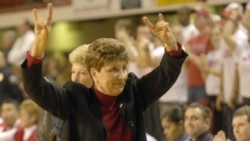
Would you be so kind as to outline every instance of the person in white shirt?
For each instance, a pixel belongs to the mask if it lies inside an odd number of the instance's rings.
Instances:
[[[190,38],[196,36],[198,33],[198,31],[196,27],[190,22],[190,18],[192,13],[192,11],[188,6],[184,6],[182,7],[177,11],[177,15],[178,21],[181,25],[182,26],[182,30],[181,30],[183,38],[183,41],[187,42]]]
[[[14,66],[19,67],[21,63],[25,58],[27,51],[30,50],[33,44],[34,40],[34,33],[31,29],[31,25],[28,20],[23,20],[18,24],[16,28],[19,35],[19,36],[14,43],[14,44],[11,49],[8,56],[8,63]]]

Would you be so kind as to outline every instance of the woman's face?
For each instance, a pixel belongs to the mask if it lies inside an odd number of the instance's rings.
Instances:
[[[167,141],[175,141],[181,137],[184,133],[183,130],[184,132],[184,125],[183,121],[181,121],[178,123],[172,122],[168,120],[165,118],[166,119],[162,119],[161,123],[164,130],[165,137],[169,140]]]
[[[93,80],[91,78],[86,66],[80,63],[74,63],[72,64],[71,73],[71,79],[72,81],[80,83],[84,85],[89,88],[92,86],[93,82]]]
[[[36,124],[38,118],[37,115],[28,113],[28,112],[22,109],[21,108],[20,113],[21,125],[25,128],[31,127],[32,126]]]
[[[118,96],[123,91],[127,78],[127,62],[125,61],[111,61],[113,62],[109,62],[105,63],[99,71],[95,68],[91,68],[91,70],[90,71],[96,87],[99,91],[105,94],[113,96]]]

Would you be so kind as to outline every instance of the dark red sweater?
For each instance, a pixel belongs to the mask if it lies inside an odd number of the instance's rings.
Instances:
[[[119,110],[118,106],[116,102],[117,96],[110,96],[102,93],[95,88],[95,93],[100,103],[101,107],[102,120],[106,128],[108,135],[107,141],[132,141],[132,133],[130,129],[126,126],[124,120],[119,111]]]

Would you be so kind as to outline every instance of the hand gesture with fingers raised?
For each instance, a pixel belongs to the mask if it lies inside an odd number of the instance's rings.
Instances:
[[[50,2],[47,7],[48,13],[47,17],[45,18],[38,18],[37,11],[37,9],[33,9],[34,26],[35,36],[35,41],[31,51],[31,56],[36,57],[42,57],[46,48],[46,44],[48,39],[49,34],[49,30],[48,28],[50,27],[52,19],[52,12],[53,6]]]
[[[163,16],[161,13],[157,16],[159,16],[159,20],[157,21],[155,25],[151,23],[147,17],[143,17],[143,20],[147,27],[150,28],[151,32],[158,37],[163,41],[167,51],[169,51],[178,50],[178,49],[177,45],[176,40],[169,26],[169,23],[165,21]]]
[[[229,139],[227,139],[224,131],[219,131],[215,136],[213,140],[214,141],[232,141]]]

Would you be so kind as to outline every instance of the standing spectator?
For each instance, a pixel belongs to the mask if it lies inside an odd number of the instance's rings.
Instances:
[[[249,20],[250,16],[250,2],[248,2],[246,6],[246,9],[241,22],[248,31],[248,45],[246,45],[247,40],[246,36],[245,38],[238,39],[236,42],[237,46],[246,46],[248,47],[243,47],[243,49],[241,50],[239,59],[238,64],[238,68],[237,74],[239,83],[238,84],[238,89],[240,98],[242,98],[242,105],[250,105],[249,85],[250,83],[249,79],[250,77],[249,73],[248,73],[250,69],[250,44],[249,40],[250,34],[250,24]],[[233,10],[231,16],[230,14],[230,18],[235,18],[233,14],[237,14],[237,11]],[[240,44],[239,42],[244,42]],[[248,21],[247,19],[248,17]]]
[[[133,24],[131,20],[129,19],[121,19],[115,22],[114,30],[115,38],[122,42],[124,44],[125,44],[126,49],[128,52],[130,59],[127,69],[128,69],[128,72],[132,72],[136,74],[137,76],[141,76],[141,71],[137,63],[138,63],[139,53],[135,45],[135,40],[133,30]]]
[[[211,17],[209,12],[207,8],[203,6],[199,6],[201,7],[197,7],[194,11],[194,23],[196,28],[198,29],[199,33],[188,41],[188,45],[185,46],[190,46],[190,51],[194,54],[198,56],[202,54],[207,54],[212,48],[212,46],[210,40],[210,33]],[[188,59],[187,64],[186,62],[187,67],[188,71],[187,69],[188,75],[187,73],[188,79],[188,103],[191,103],[197,101],[207,104],[208,101],[207,96],[205,89],[204,79],[198,64],[196,64],[196,60]]]
[[[213,136],[209,131],[209,129],[211,125],[212,114],[209,108],[197,102],[193,103],[190,103],[192,104],[188,105],[185,111],[185,116],[184,121],[185,129],[187,133],[191,138],[192,141],[211,141],[213,140]]]
[[[223,50],[222,73],[222,93],[218,96],[217,103],[217,108],[222,110],[222,117],[224,121],[222,124],[222,128],[225,132],[227,137],[234,141],[234,138],[231,123],[234,110],[239,103],[239,99],[238,94],[239,93],[237,84],[239,85],[237,74],[238,71],[237,68],[240,55],[248,46],[248,39],[246,31],[244,30],[239,18],[242,12],[242,6],[237,3],[230,3],[223,12],[223,30],[222,35],[223,39],[221,43],[221,49]]]
[[[250,2],[248,2],[246,6],[242,21],[243,25],[245,26],[248,31],[248,34],[250,34],[250,21],[249,23],[250,15]]]
[[[187,72],[185,64],[185,61],[183,65],[179,76],[178,77],[178,78],[174,84],[170,89],[170,90],[163,95],[160,99],[160,110],[161,116],[165,113],[168,108],[174,105],[179,104],[186,104],[187,102],[188,91],[187,82]],[[164,49],[163,46],[158,48],[152,52],[152,57],[154,62],[160,63],[160,59],[164,53]],[[175,35],[176,39],[178,42],[182,42],[183,38],[182,40],[183,37],[181,33],[181,27],[179,26],[172,26],[171,28],[174,35]]]
[[[27,51],[30,50],[34,41],[34,33],[31,29],[31,25],[29,21],[27,20],[23,20],[16,26],[17,34],[18,32],[18,38],[15,40],[14,44],[9,52],[7,59],[7,63],[10,64],[12,70],[15,75],[17,76],[18,82],[22,82],[21,71],[19,67],[22,62],[25,58]],[[22,86],[21,84],[20,86]]]
[[[152,24],[146,16],[143,19],[145,23],[157,37],[159,37],[165,44],[166,54],[164,54],[162,61],[158,67],[151,72],[139,79],[132,73],[127,73],[127,66],[129,58],[124,45],[119,41],[115,39],[105,38],[98,39],[90,44],[86,59],[87,66],[95,85],[90,89],[80,84],[73,82],[67,82],[63,88],[48,83],[42,76],[42,61],[41,57],[43,56],[48,38],[48,27],[52,19],[52,4],[48,4],[48,17],[45,22],[37,17],[36,10],[33,10],[34,14],[36,35],[36,41],[31,50],[27,55],[27,60],[22,64],[25,89],[31,98],[42,107],[68,123],[67,134],[64,134],[65,138],[61,139],[76,141],[80,140],[84,141],[95,140],[104,140],[145,141],[146,137],[143,117],[143,113],[148,106],[159,98],[165,92],[170,88],[177,78],[186,55],[181,49],[181,46],[176,41],[167,23],[164,19],[162,14],[159,14],[159,19],[156,24]],[[155,81],[158,83],[151,83]]]
[[[32,31],[30,22],[27,20],[22,20],[16,27],[17,31],[19,35],[9,53],[8,58],[8,63],[16,67],[19,67],[22,62],[25,58],[27,51],[29,51],[31,48],[34,41],[34,32]]]
[[[4,54],[5,60],[7,60],[9,53],[16,39],[16,32],[12,31],[13,30],[9,30],[5,32],[4,33],[2,37],[3,52]],[[8,65],[8,62],[7,63]]]
[[[181,25],[182,26],[181,30],[183,41],[186,42],[190,39],[198,34],[198,31],[194,24],[193,25],[190,21],[190,19],[192,12],[192,8],[191,10],[188,6],[184,6],[182,7],[177,11],[177,15],[178,21]]]
[[[141,71],[141,75],[144,75],[152,71],[153,67],[151,63],[151,59],[150,55],[152,51],[153,50],[158,47],[153,44],[153,35],[150,30],[146,25],[139,25],[138,27],[137,25],[136,40],[136,44],[135,44],[138,51],[137,64],[139,67]],[[144,113],[145,126],[147,134],[151,135],[153,137],[158,141],[162,141],[164,140],[164,136],[163,131],[161,125],[160,116],[160,112],[159,101],[156,101],[150,105],[146,110]],[[159,65],[158,63],[157,67]]]
[[[213,112],[213,118],[212,127],[213,133],[217,133],[222,128],[221,126],[222,122],[221,111],[216,109],[216,105],[215,107],[217,97],[221,94],[222,90],[222,69],[223,51],[220,45],[222,39],[221,35],[222,31],[222,27],[220,25],[216,24],[215,24],[212,29],[211,33],[211,37],[210,39],[213,46],[213,50],[208,53],[205,57],[205,64],[202,68],[202,72],[205,77],[205,89],[210,101],[210,107]],[[202,58],[199,60],[203,60]]]

